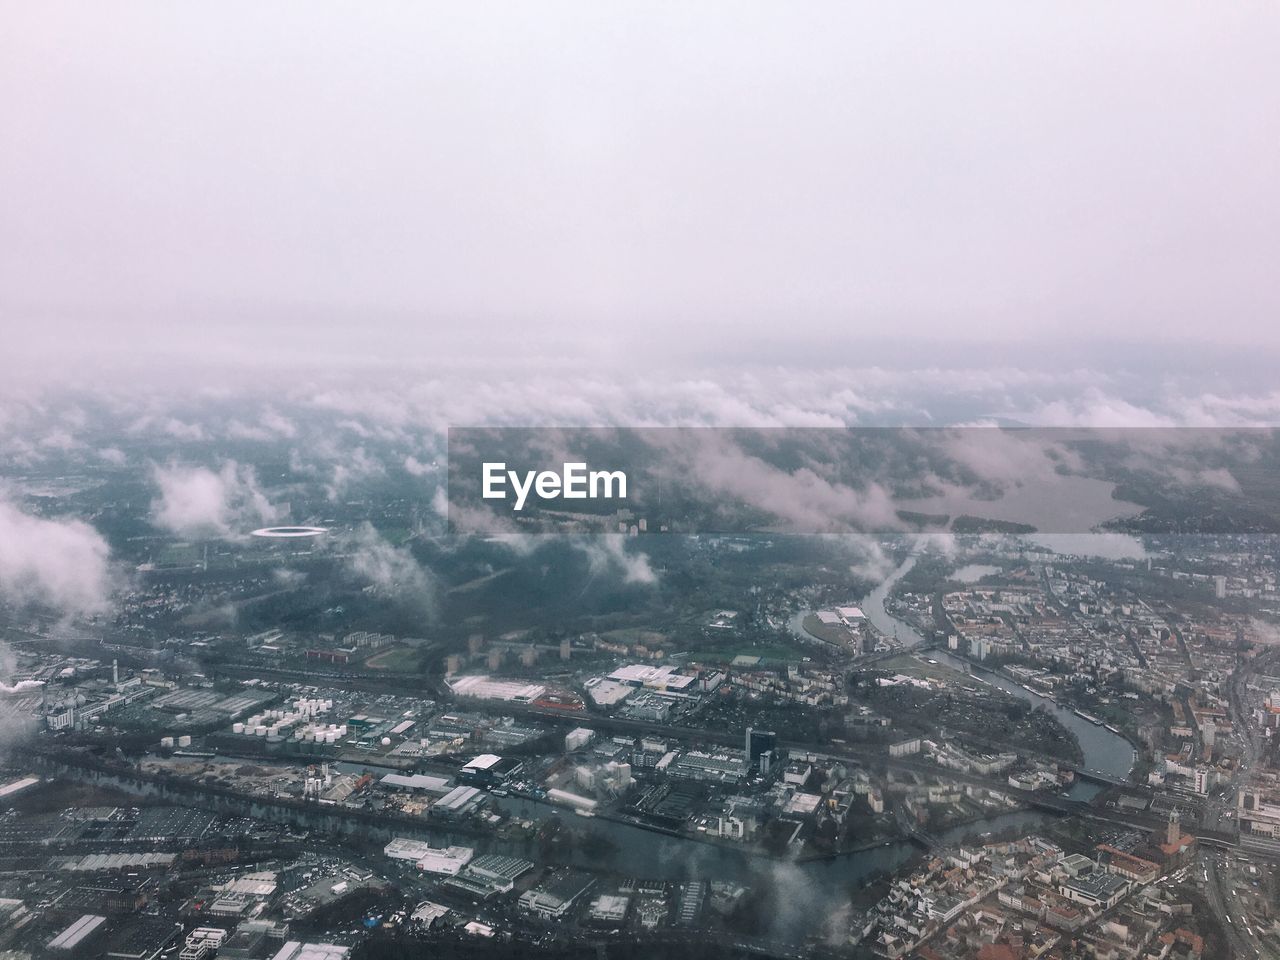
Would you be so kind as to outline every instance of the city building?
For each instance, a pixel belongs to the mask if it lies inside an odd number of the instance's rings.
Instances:
[[[591,876],[572,869],[560,869],[554,871],[534,887],[520,895],[518,902],[521,909],[544,919],[556,919],[564,917],[581,897],[590,889],[594,882]]]

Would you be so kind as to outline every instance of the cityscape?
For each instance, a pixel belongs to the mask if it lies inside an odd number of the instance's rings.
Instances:
[[[1280,4],[917,2],[314,3],[307,0],[3,0],[0,18],[0,960],[1280,960]]]
[[[136,450],[126,457],[26,470],[13,480],[25,497],[9,511],[46,538],[68,535],[62,504],[74,501],[116,541],[108,595],[85,602],[56,582],[9,596],[4,609],[4,774],[0,789],[2,947],[16,955],[243,958],[633,954],[922,958],[1274,956],[1280,945],[1275,907],[1280,856],[1280,604],[1271,534],[1079,534],[972,534],[673,534],[615,507],[625,534],[531,535],[525,540],[444,534],[413,471],[378,475],[336,501],[302,468],[271,487],[257,469],[162,468]],[[218,496],[192,506],[211,483]]]

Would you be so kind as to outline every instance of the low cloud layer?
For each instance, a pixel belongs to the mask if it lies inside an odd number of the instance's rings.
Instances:
[[[99,614],[107,608],[111,581],[108,543],[95,528],[81,520],[33,516],[6,499],[0,499],[0,595],[6,602],[20,605],[37,604],[51,607],[66,615]]]
[[[272,522],[276,517],[276,511],[260,488],[254,468],[226,460],[218,470],[174,464],[153,467],[153,479],[159,490],[159,497],[152,503],[152,519],[156,525],[179,536],[212,536],[223,537],[247,532],[248,527]]]
[[[592,575],[617,575],[626,584],[652,585],[657,583],[658,578],[650,563],[649,557],[641,551],[628,551],[626,538],[619,534],[610,534],[572,541],[574,546],[586,554]]]
[[[438,586],[433,575],[416,560],[408,548],[390,543],[370,524],[363,524],[345,537],[340,549],[346,554],[349,568],[375,591],[421,614],[429,621],[434,620],[438,613]]]

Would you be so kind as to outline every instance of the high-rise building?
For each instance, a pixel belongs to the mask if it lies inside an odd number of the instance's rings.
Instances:
[[[777,745],[777,736],[775,732],[747,727],[745,739],[745,750],[750,764],[754,765],[763,753],[775,750]]]

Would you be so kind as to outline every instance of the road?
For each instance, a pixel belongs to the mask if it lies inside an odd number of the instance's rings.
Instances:
[[[1211,906],[1215,914],[1222,919],[1228,940],[1235,956],[1242,958],[1265,958],[1271,960],[1275,956],[1260,940],[1257,930],[1244,914],[1238,905],[1233,882],[1226,876],[1225,857],[1230,855],[1220,852],[1202,851],[1198,861],[1198,868]]]

